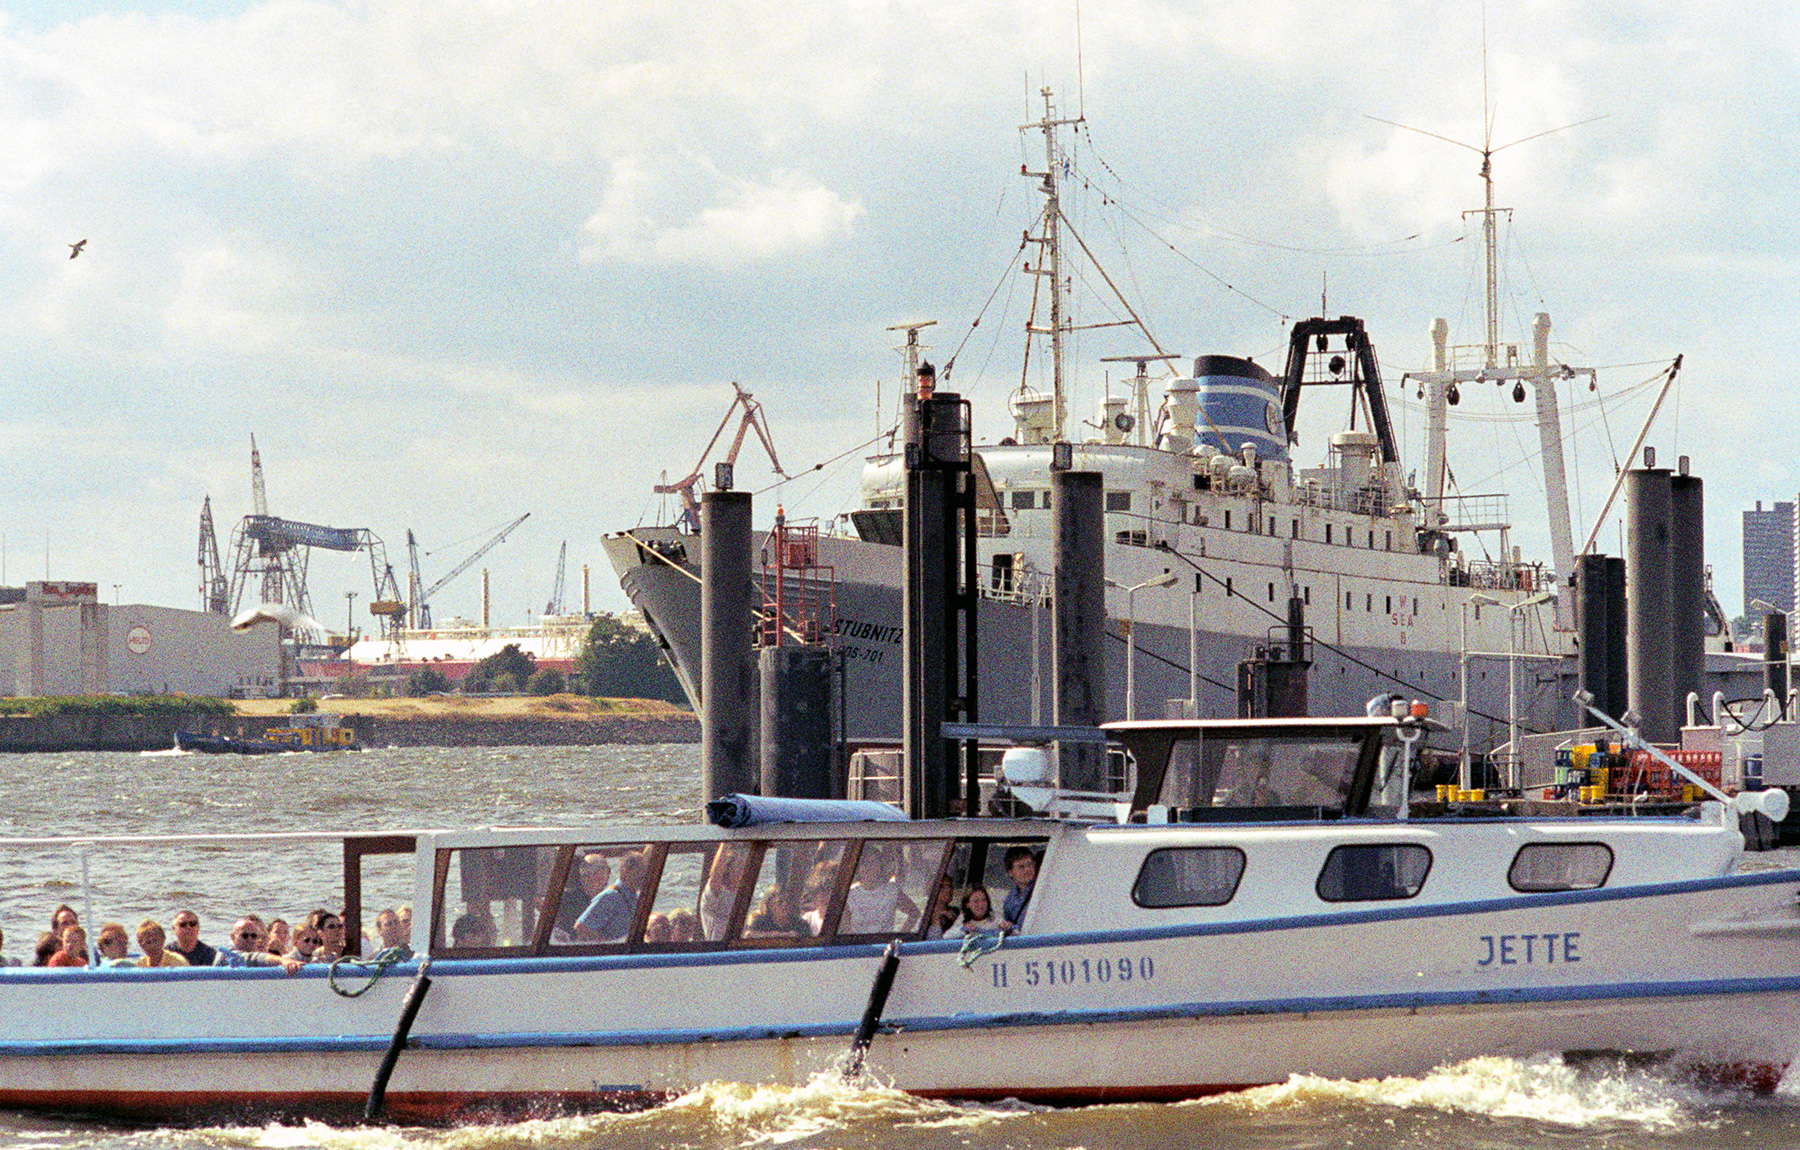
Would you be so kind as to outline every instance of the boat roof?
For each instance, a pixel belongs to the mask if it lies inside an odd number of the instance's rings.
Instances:
[[[1265,730],[1272,734],[1292,733],[1323,728],[1358,730],[1396,727],[1400,721],[1388,715],[1367,716],[1187,719],[1126,720],[1100,724],[1101,730],[1123,734],[1136,731],[1157,732],[1240,733]]]

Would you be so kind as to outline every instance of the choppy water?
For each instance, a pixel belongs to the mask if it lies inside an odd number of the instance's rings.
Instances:
[[[655,1111],[441,1130],[263,1126],[191,1130],[136,1129],[0,1114],[0,1150],[575,1150],[650,1147],[993,1148],[1110,1150],[1359,1147],[1375,1150],[1447,1146],[1502,1150],[1549,1147],[1684,1148],[1800,1147],[1800,1089],[1789,1086],[1768,1099],[1703,1088],[1644,1070],[1612,1065],[1569,1067],[1559,1060],[1482,1058],[1413,1078],[1354,1083],[1302,1078],[1280,1085],[1193,1103],[1107,1106],[1059,1111],[1014,1104],[966,1106],[920,1100],[877,1086],[848,1086],[832,1075],[792,1090],[714,1083]],[[144,835],[571,823],[620,818],[690,821],[699,805],[697,748],[684,747],[395,749],[342,758],[278,756],[256,760],[222,760],[208,756],[95,754],[10,757],[0,836],[111,834]],[[177,902],[200,910],[209,941],[220,942],[230,917],[248,908],[292,918],[318,903],[336,905],[331,854],[271,848],[256,868],[185,852],[167,873],[148,874],[114,850],[86,852],[93,921],[153,913],[166,923]],[[10,956],[26,952],[56,902],[81,903],[81,857],[74,851],[12,851],[0,860],[0,915]]]

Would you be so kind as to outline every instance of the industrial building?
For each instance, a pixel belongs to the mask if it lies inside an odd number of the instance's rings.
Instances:
[[[1784,611],[1792,610],[1795,604],[1795,536],[1796,532],[1795,503],[1778,501],[1766,511],[1760,499],[1754,509],[1742,512],[1742,540],[1743,600],[1745,613],[1755,613],[1750,604],[1759,599]]]
[[[254,697],[280,694],[282,654],[278,629],[268,625],[233,633],[225,616],[210,613],[138,604],[109,604],[99,601],[96,584],[81,582],[30,582],[22,588],[0,588],[0,696],[185,694],[213,697]]]

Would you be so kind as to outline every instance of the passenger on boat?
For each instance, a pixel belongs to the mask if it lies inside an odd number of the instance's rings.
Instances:
[[[322,937],[322,942],[316,956],[322,960],[328,961],[343,956],[345,945],[345,927],[342,917],[321,907],[309,912],[305,923]]]
[[[271,954],[266,950],[266,932],[257,916],[245,916],[237,921],[231,934],[232,948],[219,952],[214,966],[235,968],[280,966],[291,976],[304,965],[304,961],[293,955],[284,956]]]
[[[177,913],[173,921],[175,939],[167,948],[184,959],[189,966],[212,966],[215,962],[219,951],[199,939],[200,921],[196,913],[190,910],[184,910]]]
[[[61,951],[61,940],[51,932],[47,931],[40,934],[35,950],[35,954],[32,966],[37,967],[44,967],[49,965],[49,961],[53,956]]]
[[[77,924],[70,924],[64,928],[61,938],[61,947],[50,958],[46,965],[59,968],[82,967],[89,965],[90,959],[87,946],[87,936],[85,930]]]
[[[926,938],[935,939],[944,937],[946,933],[958,920],[959,916],[954,904],[954,887],[950,879],[947,877],[941,880],[934,894],[931,908],[927,916]]]
[[[648,943],[669,943],[672,939],[672,927],[668,916],[658,911],[650,915],[646,923],[644,934],[644,941]]]
[[[267,929],[266,948],[269,953],[279,955],[287,953],[291,946],[291,933],[289,924],[284,919],[274,918],[268,924]]]
[[[459,916],[452,925],[451,936],[451,947],[481,949],[490,948],[495,945],[495,928],[492,919],[484,914],[470,912]]]
[[[556,921],[552,929],[552,941],[561,945],[576,941],[576,922],[597,897],[606,889],[611,880],[611,865],[605,855],[598,852],[588,852],[578,862],[574,879],[579,891],[570,890],[567,885],[556,911]]]
[[[865,843],[855,878],[846,896],[841,932],[852,934],[884,933],[895,929],[900,911],[904,908],[910,920],[916,922],[921,909],[902,891],[899,879],[899,849],[897,844],[873,841]]]
[[[1037,875],[1038,860],[1031,848],[1021,845],[1016,845],[1007,849],[1004,855],[1005,869],[1015,884],[1013,890],[1007,894],[1003,904],[1003,917],[1010,924],[1016,926],[1020,924],[1030,899]]]
[[[303,924],[294,931],[290,956],[298,958],[303,962],[318,962],[317,951],[323,940],[322,936],[317,930],[302,923]]]
[[[989,892],[983,886],[974,886],[967,892],[961,902],[962,914],[958,922],[944,933],[943,937],[949,939],[962,938],[970,934],[999,934],[1011,928],[1008,921],[994,913]]]
[[[698,941],[700,937],[700,923],[698,918],[693,912],[683,908],[678,908],[669,915],[670,941],[677,943],[689,943]]]
[[[817,861],[803,888],[801,917],[805,920],[813,935],[823,935],[825,918],[836,890],[840,860],[834,855]]]
[[[411,903],[403,903],[398,908],[397,912],[403,941],[409,948],[412,935],[413,917]]]
[[[721,843],[715,853],[708,871],[699,900],[699,916],[705,939],[712,941],[722,941],[728,931],[748,851],[747,844]]]
[[[576,936],[584,940],[609,942],[624,940],[630,930],[647,860],[642,852],[633,851],[618,857],[618,878],[592,901],[576,922]]]
[[[793,894],[780,884],[772,884],[766,889],[762,898],[746,923],[745,936],[759,936],[793,938],[809,937],[815,932],[802,915]]]
[[[184,967],[188,965],[184,958],[165,948],[166,935],[163,927],[153,919],[146,919],[139,926],[136,933],[137,942],[144,956],[136,961],[138,966],[147,968],[162,967]]]
[[[124,967],[137,968],[137,962],[128,956],[129,943],[125,927],[117,922],[108,922],[103,925],[95,941],[96,957],[94,966],[107,968]]]
[[[79,917],[76,911],[67,904],[61,904],[53,912],[50,927],[51,932],[60,939],[67,926],[79,923]]]
[[[390,951],[397,951],[402,960],[409,959],[414,955],[408,941],[402,931],[397,911],[392,908],[385,908],[376,915],[374,926],[379,950]]]

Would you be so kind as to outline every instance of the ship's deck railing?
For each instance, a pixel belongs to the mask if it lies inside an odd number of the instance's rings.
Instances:
[[[1422,500],[1426,511],[1425,524],[1433,525],[1433,508],[1440,510],[1444,520],[1439,530],[1471,532],[1503,529],[1511,525],[1508,497],[1502,494],[1473,494]]]
[[[1367,485],[1347,490],[1316,479],[1296,486],[1295,493],[1300,504],[1324,510],[1344,511],[1365,516],[1381,517],[1390,514],[1390,503],[1387,491],[1378,485]]]

